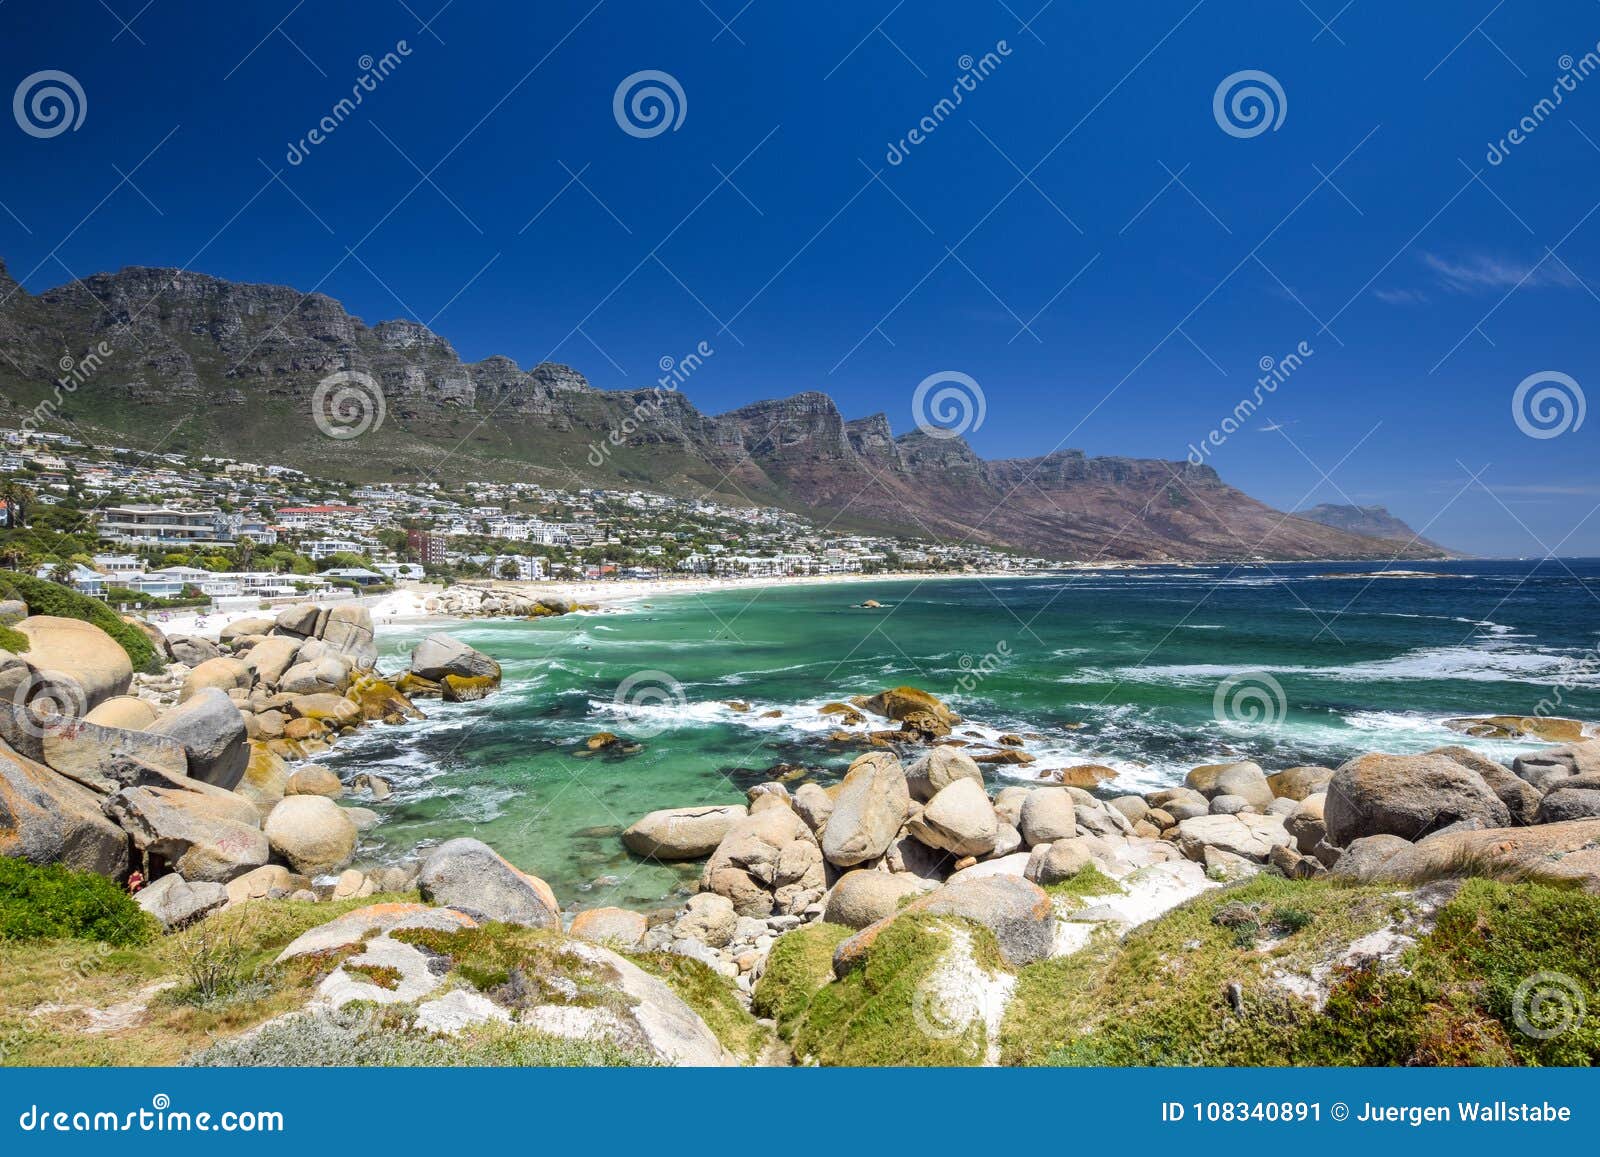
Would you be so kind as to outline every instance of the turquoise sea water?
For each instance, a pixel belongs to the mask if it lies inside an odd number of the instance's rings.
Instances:
[[[836,724],[816,710],[829,701],[909,682],[952,703],[974,738],[1020,733],[1037,764],[993,771],[996,780],[1031,781],[1041,768],[1096,761],[1118,768],[1111,795],[1177,783],[1194,764],[1252,757],[1271,770],[1308,762],[1330,766],[1363,750],[1418,751],[1464,739],[1441,724],[1454,714],[1531,713],[1544,701],[1553,714],[1600,720],[1600,559],[1563,562],[1463,562],[1417,566],[1438,577],[1367,580],[1361,565],[1158,568],[993,580],[896,580],[660,597],[610,612],[541,620],[437,625],[501,660],[506,677],[501,693],[474,705],[425,704],[427,722],[369,729],[323,760],[346,773],[365,768],[388,777],[397,789],[363,848],[371,860],[395,859],[422,843],[473,833],[550,882],[566,906],[657,906],[692,881],[699,865],[675,869],[631,860],[615,836],[619,829],[653,808],[742,800],[745,787],[772,778],[775,764],[807,767],[823,783],[836,777],[857,749],[828,742]],[[585,738],[600,729],[639,738],[645,750],[628,757],[577,756]],[[380,628],[384,669],[398,669],[424,628]],[[1528,743],[1464,741],[1505,759]]]

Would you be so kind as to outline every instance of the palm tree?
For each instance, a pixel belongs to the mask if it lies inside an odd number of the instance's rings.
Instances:
[[[235,552],[237,563],[240,570],[249,570],[258,546],[252,538],[245,536],[239,539],[236,545]]]
[[[71,586],[73,581],[74,569],[69,563],[59,562],[52,567],[49,573],[49,577],[51,581],[63,586]]]

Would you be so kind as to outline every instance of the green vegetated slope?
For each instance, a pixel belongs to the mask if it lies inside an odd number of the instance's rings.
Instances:
[[[1020,968],[999,1035],[1000,1062],[1011,1065],[1582,1065],[1600,1062],[1600,1020],[1580,1014],[1600,1002],[1600,896],[1533,885],[1471,880],[1441,895],[1266,876],[1211,892],[1118,940],[1105,930],[1078,954]],[[831,951],[829,935],[815,928],[781,939],[756,994],[757,1011],[773,1015],[800,1060],[826,1064],[975,1064],[983,1058],[981,1044],[970,1037],[930,1041],[917,1024],[915,994],[943,946],[935,927],[903,920],[880,936],[867,965],[843,980],[831,982],[822,962]]]

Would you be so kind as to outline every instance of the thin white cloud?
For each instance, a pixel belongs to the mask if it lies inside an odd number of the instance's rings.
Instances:
[[[1420,255],[1423,262],[1435,275],[1442,287],[1454,292],[1472,294],[1509,290],[1518,287],[1575,287],[1579,285],[1577,278],[1559,261],[1548,257],[1540,262],[1527,262],[1480,253],[1451,258],[1427,252]]]
[[[1394,305],[1417,305],[1426,303],[1429,299],[1427,295],[1419,290],[1400,288],[1381,288],[1373,290],[1373,296],[1384,303]]]

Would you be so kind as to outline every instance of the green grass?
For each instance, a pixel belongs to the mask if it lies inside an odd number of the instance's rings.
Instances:
[[[1246,1065],[1299,1063],[1294,1048],[1298,1029],[1316,1017],[1309,1004],[1268,980],[1274,969],[1307,974],[1354,939],[1388,924],[1408,903],[1380,888],[1338,888],[1262,875],[1240,885],[1210,892],[1119,940],[1104,932],[1077,954],[1024,967],[1002,1028],[1002,1064]],[[1312,917],[1300,930],[1258,944],[1259,913],[1289,906]],[[1234,982],[1243,990],[1242,1012],[1234,1012],[1227,993]]]
[[[1052,896],[1085,897],[1120,894],[1123,890],[1119,883],[1103,873],[1094,864],[1089,864],[1067,879],[1045,886],[1044,890]]]
[[[218,913],[187,930],[126,948],[78,939],[0,941],[0,1064],[82,1066],[121,1065],[171,1065],[220,1038],[242,1033],[272,1017],[303,1006],[314,984],[338,963],[333,957],[308,958],[281,968],[272,963],[285,946],[303,932],[366,904],[417,899],[414,893],[321,903],[260,900]],[[225,996],[208,1000],[194,985],[191,961],[206,939],[230,945],[227,974],[244,980]],[[149,1006],[131,1016],[125,1029],[90,1034],[86,1008],[106,1009],[133,1000]],[[58,1006],[58,1011],[42,1016],[40,1006]]]
[[[743,1064],[754,1064],[770,1041],[770,1035],[741,1004],[731,982],[701,961],[673,953],[645,953],[630,957],[640,968],[662,979],[676,995],[698,1013],[725,1048]]]
[[[0,621],[0,649],[18,654],[28,651],[30,644],[28,638],[4,623]]]
[[[5,580],[27,604],[31,614],[71,618],[92,623],[108,633],[127,653],[135,671],[153,673],[161,671],[165,664],[148,637],[136,627],[125,622],[105,603],[55,583],[14,572],[6,572]]]
[[[1525,1034],[1515,1025],[1518,987],[1541,975],[1563,977],[1573,998],[1594,1009],[1600,999],[1600,898],[1570,890],[1471,879],[1435,915],[1435,929],[1388,964],[1347,967],[1339,962],[1351,941],[1405,919],[1417,901],[1390,888],[1345,886],[1262,875],[1243,884],[1206,894],[1118,942],[1104,934],[1077,955],[1023,968],[1001,1032],[1002,1063],[1077,1065],[1411,1065],[1592,1064],[1600,1062],[1600,1025],[1591,1017],[1546,1040]],[[1320,1013],[1307,998],[1274,980],[1274,973],[1318,978],[1328,991]]]
[[[991,971],[1002,968],[997,946],[987,929],[963,921],[912,914],[894,920],[879,932],[864,962],[841,979],[816,990],[794,1031],[794,1050],[799,1059],[831,1066],[970,1066],[981,1062],[988,1044],[984,1024],[978,1019],[955,1032],[943,1032],[943,1011],[922,986],[953,942],[953,926],[963,926],[972,940],[978,967]]]
[[[149,942],[159,928],[118,882],[92,873],[76,872],[55,864],[39,866],[18,858],[0,857],[0,941],[75,939],[103,942],[117,947]]]
[[[782,1039],[792,1040],[797,1026],[817,991],[832,979],[832,955],[837,946],[855,932],[839,924],[816,922],[791,931],[779,937],[772,947],[763,973],[755,985],[752,996],[752,1008],[756,1015],[775,1020]]]

